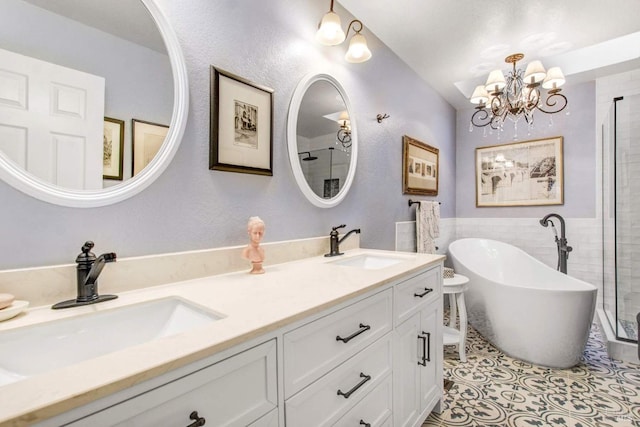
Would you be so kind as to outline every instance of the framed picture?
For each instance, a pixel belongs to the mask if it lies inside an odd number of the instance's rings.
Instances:
[[[211,66],[211,94],[210,169],[272,176],[273,96],[273,90],[254,83]]]
[[[494,206],[522,206],[563,204],[563,136],[544,139],[534,140],[516,143],[483,147],[476,148],[476,206],[481,207]]]
[[[403,138],[403,194],[410,194],[434,196],[438,194],[439,154],[439,149],[428,145],[406,135]]]
[[[169,130],[169,126],[135,119],[132,119],[132,175],[134,176],[147,166],[153,159],[162,145]]]
[[[103,150],[103,179],[123,180],[123,162],[124,140],[124,121],[112,118],[104,117]]]

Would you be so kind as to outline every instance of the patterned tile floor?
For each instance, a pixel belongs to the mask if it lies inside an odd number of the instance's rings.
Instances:
[[[470,326],[467,339],[467,362],[463,363],[459,361],[456,347],[445,346],[444,361],[445,369],[444,378],[453,381],[453,386],[445,394],[442,414],[430,414],[423,427],[443,426],[540,427],[552,426],[575,427],[640,427],[640,365],[609,359],[598,328],[594,323],[581,363],[570,369],[550,369],[523,362],[507,356],[490,344]]]

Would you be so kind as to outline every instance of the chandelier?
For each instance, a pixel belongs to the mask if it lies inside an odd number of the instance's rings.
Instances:
[[[553,67],[546,71],[540,61],[536,60],[529,63],[524,72],[516,67],[516,63],[525,57],[521,52],[506,57],[505,62],[513,65],[513,69],[507,74],[506,78],[501,70],[494,70],[489,74],[486,84],[476,87],[470,99],[471,103],[477,105],[476,110],[471,118],[470,131],[474,130],[472,126],[481,127],[489,126],[493,129],[502,131],[505,120],[510,119],[516,125],[522,116],[530,128],[533,126],[535,110],[548,114],[554,114],[564,110],[568,103],[567,99],[561,92],[560,87],[566,82],[560,67]],[[541,87],[547,90],[545,94],[541,93]]]

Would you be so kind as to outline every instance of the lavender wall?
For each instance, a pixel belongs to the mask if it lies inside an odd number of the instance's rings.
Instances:
[[[364,247],[394,249],[395,222],[413,219],[414,211],[407,206],[401,183],[402,134],[407,134],[440,149],[440,197],[443,217],[454,217],[456,210],[455,110],[367,31],[367,37],[374,57],[365,64],[347,64],[343,58],[345,47],[321,47],[314,42],[314,32],[318,21],[327,8],[327,1],[249,0],[194,0],[187,2],[157,0],[177,32],[186,59],[190,82],[190,112],[183,142],[172,164],[158,180],[142,193],[116,205],[91,209],[64,208],[35,200],[0,182],[0,269],[67,263],[72,263],[84,240],[91,239],[96,242],[96,252],[115,251],[121,257],[235,245],[246,242],[246,219],[252,215],[260,215],[267,223],[266,242],[327,235],[331,226],[342,223],[362,228],[361,243]],[[313,207],[297,188],[288,161],[286,143],[286,118],[291,96],[298,81],[312,70],[331,73],[341,81],[351,99],[359,132],[360,146],[358,168],[351,192],[342,204],[332,210]],[[274,89],[274,177],[267,177],[208,170],[209,134],[209,70],[210,64]],[[379,125],[375,119],[377,113],[388,113],[391,117]],[[347,13],[338,8],[347,23]]]
[[[541,217],[553,211],[568,218],[596,218],[596,177],[595,86],[594,82],[563,86],[563,92],[570,102],[565,111],[551,116],[536,113],[534,129],[529,134],[527,128],[521,122],[518,131],[518,142],[556,136],[564,136],[564,205],[532,207],[475,207],[475,147],[514,143],[514,132],[512,127],[506,127],[502,134],[495,132],[491,135],[485,135],[482,129],[474,128],[473,132],[469,132],[469,120],[475,109],[459,111],[457,117],[457,148],[456,161],[457,165],[456,184],[456,216],[460,218],[482,217],[487,218],[516,218]],[[554,123],[549,126],[550,116]]]

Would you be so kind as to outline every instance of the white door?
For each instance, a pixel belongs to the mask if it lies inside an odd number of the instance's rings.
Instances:
[[[0,49],[0,149],[10,159],[40,179],[58,186],[76,189],[102,189],[104,101],[105,83],[104,78]]]

